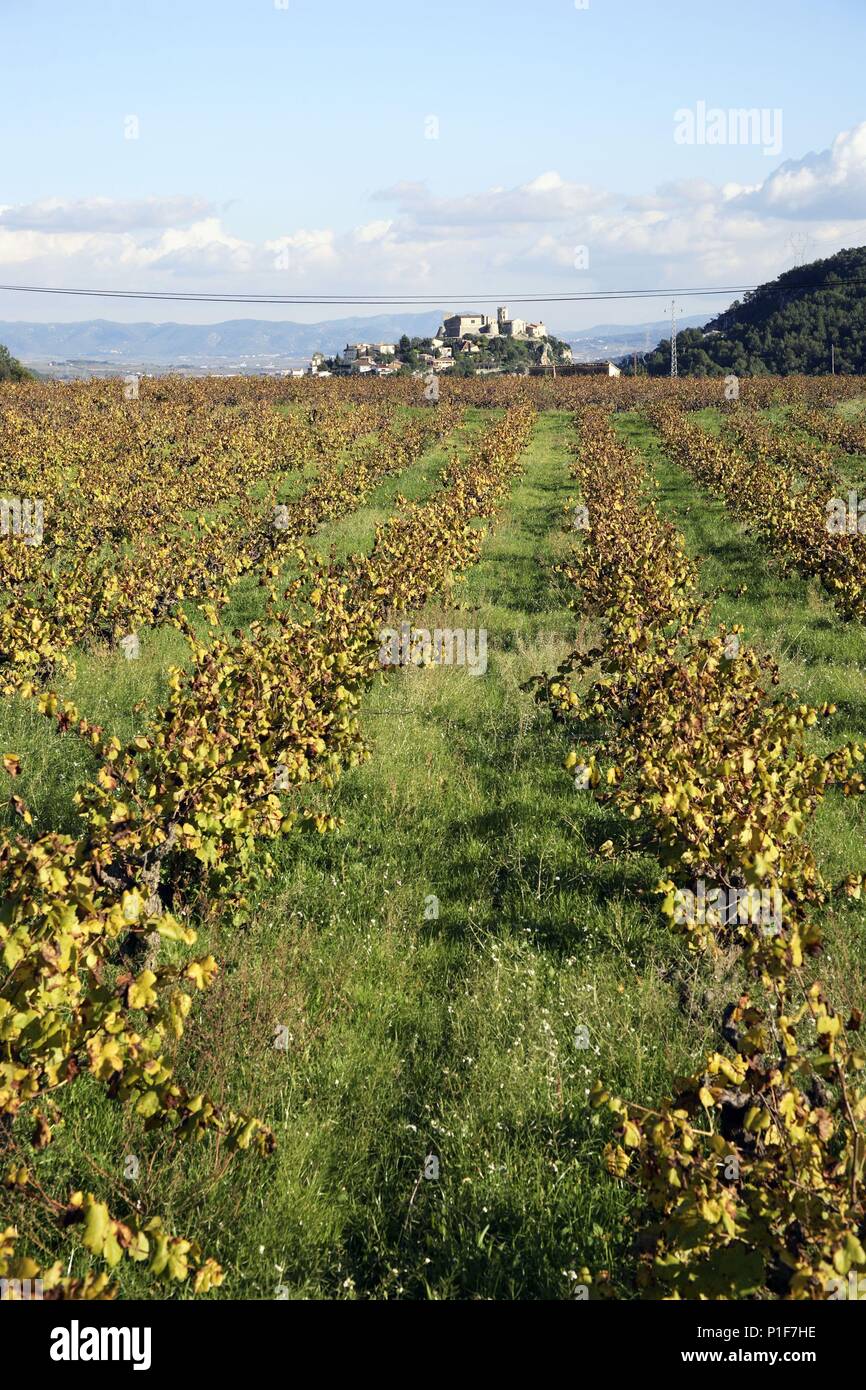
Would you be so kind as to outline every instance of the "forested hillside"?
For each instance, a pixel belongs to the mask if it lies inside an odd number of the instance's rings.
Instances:
[[[786,272],[775,280],[761,286],[701,328],[691,328],[677,334],[679,374],[699,375],[816,374],[829,373],[834,365],[836,373],[859,374],[866,371],[866,248],[853,248]],[[644,360],[650,375],[666,375],[670,369],[670,341],[668,337]]]

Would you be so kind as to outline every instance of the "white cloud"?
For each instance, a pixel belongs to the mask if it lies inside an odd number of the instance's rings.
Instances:
[[[50,198],[24,205],[11,205],[0,209],[0,225],[15,230],[113,232],[150,228],[169,227],[190,222],[212,211],[211,206],[205,199],[180,196],[152,197],[136,200],[118,200],[102,197],[74,200]]]
[[[740,195],[744,203],[779,218],[822,219],[829,217],[847,219],[866,216],[866,121],[850,130],[839,134],[830,148],[817,153],[811,152],[799,160],[787,160],[758,187],[745,190]]]
[[[393,226],[392,220],[377,220],[366,224],[356,229],[355,234],[356,239],[362,243],[368,243],[385,239]]]
[[[397,203],[400,212],[420,227],[448,229],[486,225],[495,229],[503,226],[566,220],[575,215],[606,204],[613,199],[610,193],[587,185],[567,182],[556,171],[548,171],[528,182],[510,189],[495,187],[479,193],[452,198],[438,198],[431,195],[423,183],[402,181],[373,195],[377,200]]]

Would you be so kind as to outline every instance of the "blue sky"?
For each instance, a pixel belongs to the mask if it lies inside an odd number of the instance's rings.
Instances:
[[[866,109],[861,72],[866,26],[864,0],[729,0],[722,6],[672,0],[591,0],[585,10],[568,0],[440,0],[436,3],[293,0],[125,0],[0,0],[0,71],[7,125],[0,179],[0,278],[3,282],[217,292],[455,294],[753,283],[800,260],[866,241]],[[0,319],[165,318],[206,321],[236,316],[227,306],[165,305],[158,314],[133,303],[28,297],[0,291]],[[781,113],[781,149],[768,155],[760,143],[677,143],[675,111],[697,111],[699,101],[711,109],[752,108]],[[550,324],[563,327],[660,317],[654,304],[538,306]],[[260,317],[324,318],[354,311],[262,309]],[[684,298],[684,313],[704,306]]]

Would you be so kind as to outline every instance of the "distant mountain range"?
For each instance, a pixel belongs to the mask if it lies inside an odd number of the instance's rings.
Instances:
[[[146,365],[237,365],[248,359],[250,366],[304,361],[316,350],[331,356],[352,341],[395,341],[403,334],[421,337],[432,336],[443,320],[440,310],[416,314],[389,314],[324,321],[310,324],[249,319],[237,319],[209,325],[174,323],[122,323],[101,319],[70,323],[0,322],[0,342],[25,363],[43,367],[52,362],[92,362]],[[656,345],[668,324],[664,320],[628,326],[605,324],[584,330],[560,331],[554,335],[571,344],[576,360],[620,356]],[[680,319],[680,328],[701,324],[702,316]]]
[[[436,310],[421,314],[356,317],[310,324],[242,319],[207,325],[175,323],[120,323],[102,319],[73,323],[48,323],[0,322],[0,340],[23,362],[82,359],[151,362],[156,364],[223,360],[234,363],[243,357],[307,358],[316,350],[331,354],[343,348],[348,341],[370,340],[393,341],[404,332],[418,336],[431,336],[442,321]]]

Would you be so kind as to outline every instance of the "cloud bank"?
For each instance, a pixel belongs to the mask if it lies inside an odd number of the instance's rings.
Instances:
[[[649,193],[589,186],[550,169],[515,187],[494,187],[459,196],[442,196],[418,181],[400,181],[371,195],[371,218],[350,229],[312,226],[277,228],[261,243],[233,235],[210,199],[191,195],[153,196],[131,201],[98,196],[0,207],[0,276],[4,282],[151,290],[241,293],[420,294],[459,298],[507,291],[538,292],[746,284],[772,277],[798,261],[814,258],[866,240],[866,122],[838,135],[829,149],[783,162],[758,185],[718,184],[694,177],[665,182]],[[579,327],[577,312],[567,308],[546,315],[549,322],[561,321]],[[598,305],[583,311],[583,322],[598,321]],[[32,305],[21,297],[22,318]],[[634,304],[620,311],[634,318]],[[717,302],[706,300],[708,317]]]

